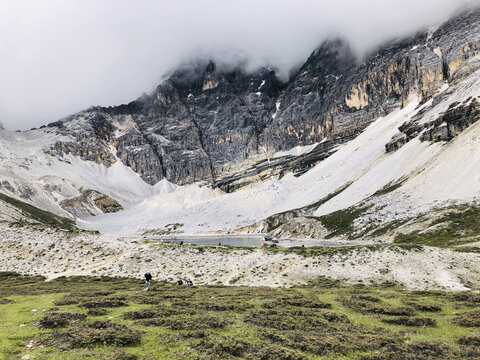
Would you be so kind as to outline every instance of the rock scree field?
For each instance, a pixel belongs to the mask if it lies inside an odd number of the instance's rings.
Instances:
[[[268,286],[275,287],[301,285],[322,276],[352,284],[376,284],[386,282],[396,282],[409,289],[416,290],[439,290],[460,291],[480,289],[480,257],[477,234],[467,242],[453,237],[449,243],[444,243],[444,232],[438,235],[438,244],[432,246],[433,235],[429,234],[425,246],[417,239],[420,235],[416,233],[412,235],[420,244],[412,243],[408,237],[401,243],[393,243],[335,247],[300,247],[263,249],[205,245],[190,245],[128,238],[81,231],[66,231],[39,224],[0,223],[0,271],[12,271],[23,274],[44,276],[49,280],[62,276],[100,276],[137,278],[150,271],[156,280],[174,281],[187,278],[195,280],[195,284],[206,285]]]

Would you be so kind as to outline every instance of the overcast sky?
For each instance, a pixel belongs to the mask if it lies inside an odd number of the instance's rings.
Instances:
[[[221,59],[234,59],[238,56],[249,58],[251,66],[269,65],[278,67],[283,74],[303,60],[324,40],[333,36],[342,36],[349,40],[359,55],[387,40],[407,35],[427,26],[438,24],[465,6],[480,5],[480,0],[186,0],[0,0],[0,122],[8,129],[25,129],[42,125],[93,105],[116,105],[134,100],[144,92],[151,92],[165,73],[189,58],[197,56]]]

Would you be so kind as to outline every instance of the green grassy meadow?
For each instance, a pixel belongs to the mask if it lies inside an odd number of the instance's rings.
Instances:
[[[37,359],[271,359],[354,359],[377,360],[386,359],[480,359],[480,295],[473,293],[451,293],[436,291],[406,291],[393,284],[385,284],[374,287],[347,287],[336,281],[320,279],[307,286],[288,288],[264,288],[209,286],[180,287],[175,284],[154,282],[147,292],[141,280],[121,278],[89,277],[60,278],[46,283],[42,277],[21,276],[13,273],[0,273],[0,359],[32,358]]]

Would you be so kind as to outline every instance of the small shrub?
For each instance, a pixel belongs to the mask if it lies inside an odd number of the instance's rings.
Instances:
[[[208,302],[196,307],[208,311],[227,311],[242,312],[254,307],[252,306],[254,305],[243,302],[227,301],[220,302],[217,301],[213,302]]]
[[[360,295],[351,298],[355,298],[361,301],[364,301],[378,303],[382,301],[378,298],[368,295]]]
[[[431,327],[436,325],[436,321],[433,319],[429,318],[425,318],[407,317],[401,316],[403,317],[392,318],[382,319],[382,322],[389,324],[396,325],[402,325],[410,327]]]
[[[227,321],[219,317],[213,316],[203,315],[205,316],[177,316],[170,318],[156,318],[142,319],[137,321],[136,324],[140,325],[149,326],[164,326],[169,328],[173,330],[199,330],[213,328],[222,328],[228,325]]]
[[[361,360],[404,360],[408,359],[415,360],[453,360],[455,357],[450,348],[445,344],[441,342],[422,342],[421,341],[409,343],[399,342],[391,344],[384,350],[380,352],[361,356],[358,358]]]
[[[300,350],[307,353],[323,356],[329,354],[346,354],[355,351],[364,351],[380,349],[387,345],[399,341],[392,332],[386,329],[379,330],[350,324],[338,324],[323,328],[318,329],[314,332],[303,332],[295,330],[284,330],[280,331],[272,330],[268,330],[263,333],[262,337],[266,340],[276,343],[289,348]]]
[[[291,350],[281,348],[275,345],[268,345],[261,346],[250,343],[242,339],[224,337],[213,340],[207,339],[200,342],[198,346],[204,349],[208,359],[233,358],[239,358],[265,360],[299,360],[304,359],[304,357]]]
[[[12,304],[16,303],[14,301],[6,298],[0,298],[0,305]]]
[[[178,333],[177,337],[180,341],[181,340],[192,338],[200,339],[205,338],[209,336],[209,333],[204,330],[195,330],[197,331],[182,332]]]
[[[71,305],[81,303],[79,302],[83,299],[81,297],[72,295],[65,295],[65,296],[55,301],[54,304],[58,306]]]
[[[108,314],[109,312],[107,309],[103,308],[91,308],[87,310],[87,315],[92,316],[100,316]]]
[[[480,346],[480,337],[474,336],[462,336],[458,339],[458,343],[462,345],[463,345],[472,346],[470,345],[476,346]]]
[[[459,355],[461,359],[480,359],[480,348],[477,344],[476,346],[462,346]]]
[[[283,309],[256,310],[252,310],[245,316],[244,321],[250,324],[281,330],[301,330],[306,331],[318,329],[328,328],[330,323],[350,323],[350,320],[344,314],[331,311],[307,309]]]
[[[225,355],[227,354],[236,357],[240,357],[244,355],[248,351],[251,346],[251,344],[241,339],[226,338],[221,341],[216,341],[216,343],[211,350],[211,353],[218,355]]]
[[[118,351],[108,357],[108,360],[137,360],[138,358],[138,356],[134,354],[127,353],[123,351]]]
[[[47,314],[42,318],[38,322],[38,326],[42,328],[53,328],[64,327],[68,325],[71,325],[86,318],[85,314],[74,313],[64,312],[53,312]]]
[[[273,309],[278,307],[282,307],[289,306],[306,308],[319,309],[329,309],[333,306],[331,304],[320,301],[314,298],[307,298],[299,296],[291,298],[284,298],[273,301],[263,303],[261,307],[268,309]]]
[[[441,307],[437,305],[421,304],[412,304],[413,308],[418,311],[427,312],[438,312],[442,311],[442,309]]]
[[[128,304],[126,297],[122,296],[118,296],[116,297],[110,297],[100,298],[95,300],[87,301],[83,302],[80,306],[87,308],[109,308],[127,306]]]
[[[480,311],[471,311],[473,312],[468,312],[460,314],[454,317],[452,320],[453,323],[464,327],[480,327]]]
[[[289,350],[273,345],[267,346],[257,346],[248,352],[246,358],[264,360],[301,360],[305,358],[304,356],[297,353],[291,350]]]
[[[86,347],[102,344],[111,344],[119,346],[126,346],[138,344],[141,339],[141,332],[130,328],[124,325],[114,323],[110,321],[96,321],[94,322],[71,328],[65,331],[52,333],[50,341],[58,347],[68,349]]]
[[[126,312],[122,315],[126,319],[145,319],[165,317],[180,313],[180,312],[175,309],[162,307],[154,307],[152,308],[143,309],[136,311],[132,311]]]
[[[343,306],[364,314],[376,314],[398,316],[410,316],[414,314],[414,309],[410,307],[404,307],[382,306],[378,304],[374,305],[373,306],[370,302],[362,301],[354,297],[349,299],[345,298],[340,299]]]

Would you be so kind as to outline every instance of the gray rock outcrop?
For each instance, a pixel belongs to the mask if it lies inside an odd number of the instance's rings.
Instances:
[[[303,172],[332,153],[335,144],[354,137],[374,120],[408,103],[418,95],[423,103],[439,91],[446,82],[457,83],[480,68],[480,62],[471,61],[480,51],[480,10],[462,15],[446,23],[435,31],[421,33],[404,40],[387,44],[360,62],[353,55],[348,45],[340,40],[328,41],[321,45],[287,83],[281,82],[272,69],[264,68],[249,74],[240,65],[230,69],[218,68],[213,62],[193,64],[178,69],[151,94],[125,105],[113,107],[94,107],[47,126],[58,133],[70,137],[70,141],[59,141],[47,151],[56,156],[71,154],[108,166],[118,161],[122,161],[151,185],[163,179],[179,184],[203,181],[230,191],[268,176],[281,176],[286,171]],[[466,127],[471,120],[466,120],[462,110],[451,109],[449,117],[423,134],[425,139],[447,139]],[[311,145],[324,140],[329,144],[301,158],[292,157],[270,161],[274,153],[301,145]],[[418,129],[406,129],[387,146],[387,151],[394,151],[406,143],[413,134],[418,135]]]

